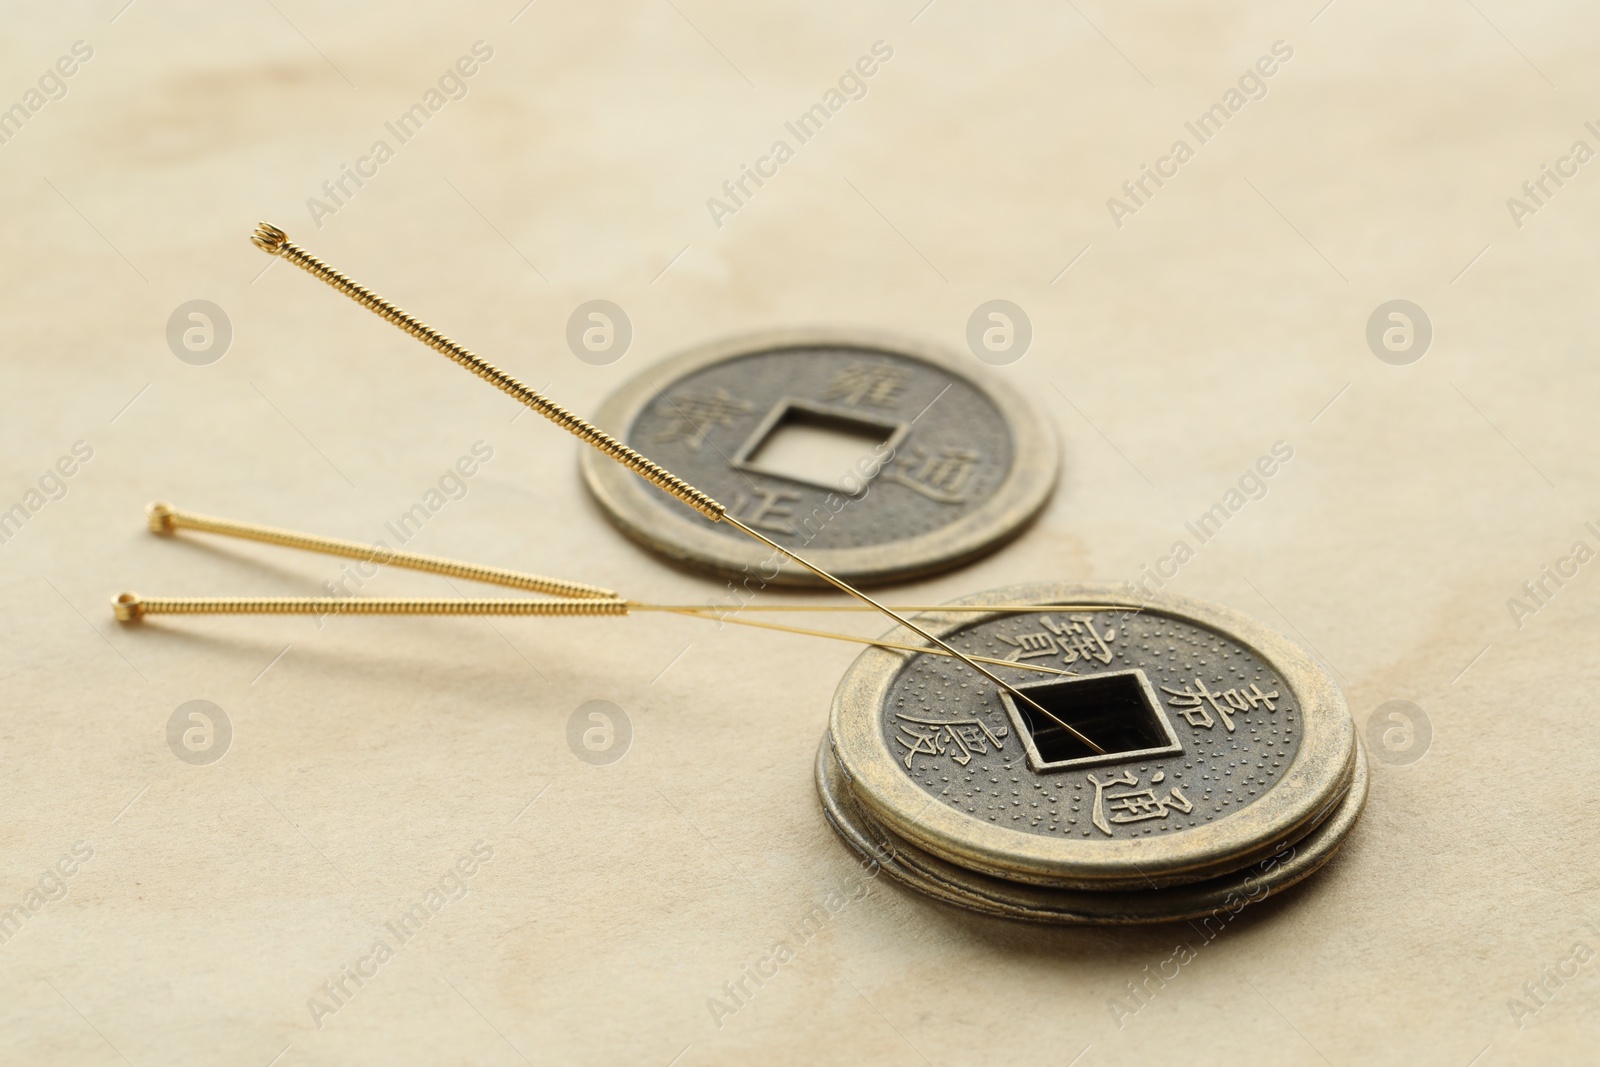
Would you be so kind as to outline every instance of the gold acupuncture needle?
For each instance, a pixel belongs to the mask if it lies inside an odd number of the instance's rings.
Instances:
[[[136,622],[151,614],[284,614],[307,615],[349,614],[372,615],[510,615],[533,616],[619,616],[629,614],[627,601],[619,599],[567,599],[543,600],[410,598],[306,597],[145,597],[126,591],[111,601],[118,621]]]
[[[166,502],[156,501],[146,507],[150,531],[161,534],[190,529],[382,564],[388,564],[502,586],[579,599],[610,600],[625,599],[613,591],[582,583],[445,558],[389,549],[380,545],[355,542],[178,509]],[[626,599],[630,612],[665,612],[702,614],[725,621],[736,621],[729,616],[751,612],[786,613],[879,612],[879,607],[862,604],[746,604],[733,609],[712,604],[658,604]],[[975,604],[889,605],[897,612],[989,613],[1001,611],[1019,613],[1103,610],[1104,604]],[[1009,666],[1013,660],[983,660]]]
[[[722,504],[550,399],[344,275],[288,239],[285,231],[262,221],[250,237],[253,244],[269,254],[286,259],[470,371],[715,522],[721,521],[726,511]]]
[[[127,591],[112,600],[117,620],[135,623],[152,614],[439,615],[481,615],[567,617],[628,615],[635,605],[622,599],[536,600],[411,598],[289,597],[244,597],[146,598]],[[950,656],[947,651],[846,634],[746,620],[721,619],[726,622],[929,655]],[[974,657],[994,664],[1058,675],[1075,673],[1045,666],[981,657]],[[676,614],[712,620],[718,618],[699,608],[666,609]]]
[[[189,529],[376,563],[398,566],[567,598],[607,600],[623,599],[614,591],[582,583],[399,550],[186,511],[159,500],[146,507],[150,531],[162,534]],[[657,604],[628,600],[630,610],[707,613],[723,618],[739,612],[879,612],[879,607],[862,604],[746,604],[735,609],[708,604]],[[1102,609],[1104,605],[987,604],[983,605],[891,605],[898,612],[1041,612]],[[992,661],[1007,665],[1012,661]]]
[[[251,235],[252,243],[269,254],[285,258],[508,394],[714,522],[725,522],[798,563],[838,589],[863,601],[930,643],[938,646],[1019,700],[1058,725],[1096,754],[1104,754],[1104,749],[1024,693],[949,644],[840,579],[729,515],[725,506],[636,451],[364,287],[289,240],[283,230],[262,221]]]
[[[569,598],[589,600],[617,600],[617,594],[609,590],[579,583],[397,550],[385,547],[303,533],[180,510],[165,502],[154,502],[147,508],[150,530],[159,533],[170,533],[180,529],[190,529],[381,564],[385,564]]]
[[[112,599],[114,614],[122,622],[137,622],[151,614],[240,614],[489,615],[567,617],[628,615],[640,611],[662,612],[782,632],[819,637],[903,651],[950,657],[945,650],[835,632],[734,618],[695,605],[653,605],[619,599],[547,600],[317,597],[143,597],[129,591]],[[1041,665],[969,654],[970,658],[993,665],[1065,676],[1076,676],[1076,672]]]
[[[733,618],[731,612],[712,606],[652,604],[625,600],[625,611],[616,611],[617,593],[584,584],[412,553],[184,511],[158,501],[147,508],[150,530],[160,533],[192,529],[380,563],[388,563],[487,583],[606,603],[604,607],[590,613],[545,606],[545,602],[489,600],[433,600],[425,598],[364,599],[352,614],[512,614],[545,616],[644,612],[668,612],[761,628],[901,650],[949,656],[949,652],[828,631]],[[328,613],[351,601],[347,598],[216,598],[211,600],[166,598],[139,599],[126,596],[114,601],[118,617],[131,622],[147,613]],[[895,606],[900,611],[1073,610],[1073,605]],[[739,611],[877,611],[867,605],[747,605]],[[1076,672],[971,654],[979,662],[1069,676]]]

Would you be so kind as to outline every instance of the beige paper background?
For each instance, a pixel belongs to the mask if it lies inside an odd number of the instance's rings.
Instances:
[[[10,7],[0,48],[0,104],[9,105],[80,38],[95,56],[0,152],[5,389],[0,394],[0,507],[9,507],[79,439],[95,452],[68,487],[1,550],[0,907],[16,902],[79,840],[94,857],[0,949],[0,1046],[8,1063],[520,1063],[1578,1063],[1594,1057],[1600,963],[1589,963],[1519,1027],[1507,1002],[1594,932],[1598,563],[1587,566],[1519,629],[1506,602],[1600,520],[1594,464],[1594,301],[1600,162],[1586,166],[1518,229],[1504,202],[1600,119],[1594,12],[1561,3],[1040,4],[721,4],[706,0],[358,5],[109,2]],[[1037,578],[1131,579],[1279,439],[1295,457],[1171,585],[1248,611],[1315,649],[1343,685],[1359,725],[1388,699],[1414,700],[1432,720],[1432,749],[1409,767],[1375,763],[1369,809],[1338,860],[1298,891],[1245,912],[1209,945],[1190,928],[1046,930],[972,917],[875,882],[719,1029],[707,1002],[856,870],[817,810],[810,761],[850,647],[659,617],[582,621],[195,619],[119,628],[105,601],[124,587],[155,594],[315,594],[339,561],[142,530],[147,500],[355,538],[374,539],[479,439],[495,456],[413,544],[423,550],[598,582],[641,598],[703,600],[717,583],[666,568],[618,536],[581,491],[572,441],[342,299],[248,245],[258,218],[584,413],[626,378],[678,348],[734,332],[825,323],[896,331],[960,349],[971,309],[996,296],[1024,306],[1037,334],[1025,359],[997,372],[1030,393],[1060,430],[1066,473],[1042,521],[1002,553],[895,595],[925,601]],[[879,39],[895,51],[868,89],[719,230],[704,203]],[[347,206],[316,228],[305,203],[480,38],[495,57]],[[1295,57],[1120,230],[1105,203],[1278,39]],[[494,857],[347,1005],[315,1027],[306,1002],[480,840]],[[1421,303],[1436,327],[1427,357],[1400,368],[1376,360],[1362,336],[1371,310],[1395,296]],[[592,368],[565,349],[567,314],[596,296],[626,308],[636,337],[619,364]],[[220,363],[190,367],[166,348],[166,317],[195,297],[223,306],[236,335]],[[590,698],[624,707],[635,735],[621,762],[592,768],[567,749],[566,719]],[[219,763],[189,767],[166,747],[168,716],[196,697],[224,707],[235,735]],[[1108,1003],[1188,941],[1198,956],[1120,1028]],[[373,580],[364,593],[453,595],[444,581],[402,572]]]

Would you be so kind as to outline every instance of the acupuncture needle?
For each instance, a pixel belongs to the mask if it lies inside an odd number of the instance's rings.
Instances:
[[[112,600],[116,616],[122,622],[138,622],[151,615],[180,614],[407,615],[478,615],[563,617],[623,616],[631,614],[630,608],[663,611],[682,616],[810,636],[906,652],[951,657],[946,650],[836,632],[724,617],[690,606],[635,605],[627,601],[409,598],[271,597],[146,598],[127,591]],[[968,654],[971,659],[999,666],[1062,676],[1077,676],[1075,672],[1049,666]]]
[[[733,608],[707,604],[657,604],[627,599],[609,589],[578,582],[395,549],[383,546],[209,515],[178,508],[167,501],[155,501],[146,508],[149,529],[157,534],[171,534],[181,530],[192,530],[358,560],[367,563],[395,566],[516,589],[540,592],[563,598],[609,601],[624,600],[632,611],[693,612],[720,618],[743,612],[846,612],[877,612],[880,608],[859,604],[749,604]],[[898,612],[988,613],[1002,610],[1015,613],[1040,613],[1085,610],[1104,610],[1105,605],[1059,604],[975,604],[889,605]]]
[[[724,522],[794,561],[829,584],[872,607],[931,644],[936,645],[1049,720],[1056,723],[1097,755],[1106,751],[1049,710],[958,649],[814,563],[740,522],[718,501],[641,454],[358,283],[288,239],[287,232],[262,221],[250,237],[253,244],[269,254],[287,260],[485,380],[670,495],[688,505],[713,522]]]
[[[406,598],[296,597],[146,598],[127,592],[112,600],[117,618],[127,622],[139,621],[147,614],[399,614],[485,614],[572,617],[630,614],[636,612],[663,612],[900,650],[948,656],[946,651],[828,631],[732,618],[728,611],[706,605],[654,604],[625,599],[610,591],[584,584],[443,558],[395,551],[387,548],[181,510],[164,501],[151,504],[147,510],[149,529],[163,534],[192,529],[327,554],[386,563],[518,589],[573,590],[596,594],[549,601]],[[1076,672],[971,654],[974,659],[996,665],[1070,676]],[[959,606],[958,610],[995,612],[1005,605],[978,607]],[[785,605],[762,605],[762,609],[785,610]],[[859,610],[858,605],[838,605],[843,610]],[[795,605],[795,609],[810,610],[817,605]],[[938,610],[938,608],[903,608],[899,610]]]

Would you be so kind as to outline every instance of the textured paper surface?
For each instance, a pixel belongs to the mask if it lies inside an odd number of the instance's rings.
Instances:
[[[0,55],[0,104],[28,112],[0,151],[4,246],[0,509],[19,503],[78,441],[93,452],[0,548],[5,722],[0,749],[0,907],[23,908],[0,952],[0,1046],[8,1063],[551,1063],[1574,1063],[1592,1057],[1597,1031],[1595,825],[1598,563],[1524,593],[1600,526],[1593,458],[1593,286],[1600,164],[1573,157],[1574,141],[1599,151],[1594,13],[1574,4],[1111,5],[552,3],[208,5],[116,1],[12,9]],[[1280,440],[1294,456],[1179,569],[1168,588],[1247,610],[1315,651],[1343,685],[1359,727],[1387,700],[1414,701],[1432,724],[1431,748],[1404,767],[1375,760],[1369,809],[1336,862],[1295,892],[1244,911],[1211,941],[1195,928],[1039,929],[969,916],[862,877],[818,812],[811,760],[850,647],[659,616],[581,621],[212,618],[116,625],[110,594],[317,594],[342,561],[195,536],[161,540],[142,527],[148,500],[355,539],[378,539],[480,442],[494,451],[410,547],[602,584],[643,599],[703,601],[720,585],[664,566],[617,535],[581,490],[572,440],[361,310],[246,242],[259,218],[580,412],[671,351],[733,332],[822,324],[890,330],[964,350],[972,309],[1000,297],[1026,309],[1035,337],[1021,361],[991,371],[1024,389],[1059,429],[1066,473],[1042,521],[996,556],[893,594],[915,603],[1033,579],[1138,580]],[[587,299],[614,300],[634,326],[624,359],[592,367],[567,350],[567,316]],[[1434,339],[1420,362],[1390,366],[1368,350],[1368,316],[1396,297],[1426,309]],[[234,339],[220,362],[190,366],[168,349],[167,318],[196,298],[224,308]],[[168,718],[191,699],[221,706],[233,735],[220,761],[191,766],[168,747]],[[591,699],[626,710],[632,747],[609,767],[575,758],[566,724]],[[385,130],[481,40],[493,54],[406,144]],[[806,144],[785,130],[881,40],[894,52]],[[1204,145],[1186,129],[1280,41],[1293,53]],[[706,205],[782,137],[795,152],[730,214]],[[443,579],[385,572],[363,595],[455,595]],[[78,40],[92,48],[56,98],[26,96]],[[314,219],[308,202],[347,165],[376,171]],[[783,939],[794,955],[736,1001],[726,992]],[[386,927],[419,902],[428,919],[403,945]],[[346,966],[374,973],[319,1012]],[[1130,199],[1144,164],[1177,172]],[[828,916],[809,940],[793,931],[819,905]],[[394,158],[361,164],[383,138]],[[1194,158],[1162,164],[1181,138]]]

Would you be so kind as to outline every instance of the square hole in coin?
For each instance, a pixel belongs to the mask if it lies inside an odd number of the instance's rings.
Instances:
[[[796,400],[785,400],[775,407],[733,459],[734,467],[774,476],[849,495],[859,494],[878,470],[884,450],[897,445],[907,429],[902,424],[834,410]]]
[[[1028,753],[1029,765],[1035,770],[1059,770],[1180,753],[1183,749],[1143,670],[1134,669],[1018,686],[1021,692],[1105,750],[1098,755],[1054,721],[1002,690],[1002,699]]]

